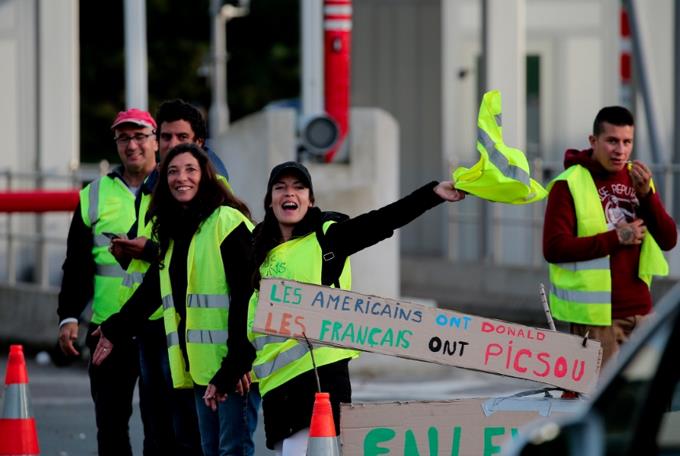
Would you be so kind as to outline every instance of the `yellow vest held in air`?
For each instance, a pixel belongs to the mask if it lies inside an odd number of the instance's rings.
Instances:
[[[547,197],[547,191],[536,181],[530,177],[530,170],[527,159],[522,151],[505,145],[502,133],[501,106],[501,95],[499,91],[490,91],[484,95],[480,108],[478,117],[476,146],[480,156],[479,161],[471,168],[460,167],[453,171],[453,178],[456,189],[462,190],[489,201],[513,204],[529,204]]]

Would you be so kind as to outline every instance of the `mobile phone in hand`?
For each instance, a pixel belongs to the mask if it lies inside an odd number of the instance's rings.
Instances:
[[[126,237],[126,236],[109,232],[102,232],[102,234],[112,240],[115,239],[127,238]]]

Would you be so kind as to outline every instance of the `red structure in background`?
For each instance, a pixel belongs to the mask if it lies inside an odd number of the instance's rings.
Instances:
[[[0,213],[28,212],[31,213],[54,212],[71,212],[75,210],[79,200],[79,189],[72,189],[70,190],[39,190],[20,192],[6,192],[0,193]]]
[[[620,10],[619,44],[620,48],[619,59],[620,81],[620,103],[624,106],[632,110],[633,100],[632,60],[632,53],[631,32],[627,10],[622,6]]]
[[[324,86],[325,108],[328,115],[337,123],[340,132],[338,140],[335,146],[325,154],[324,159],[326,163],[348,158],[348,148],[347,139],[349,123],[351,31],[352,25],[352,0],[324,0]]]

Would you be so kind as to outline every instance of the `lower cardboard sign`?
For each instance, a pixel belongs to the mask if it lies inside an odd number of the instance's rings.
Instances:
[[[422,455],[473,456],[499,454],[503,443],[517,434],[521,426],[548,416],[556,416],[573,412],[581,401],[539,397],[517,398],[482,398],[439,401],[357,404],[342,404],[340,421],[342,454],[346,456],[362,455],[367,456],[383,455],[418,456]]]

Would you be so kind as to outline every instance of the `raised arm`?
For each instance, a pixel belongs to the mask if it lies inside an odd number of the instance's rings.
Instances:
[[[345,256],[349,256],[392,236],[395,230],[409,223],[430,209],[446,201],[459,201],[466,197],[464,193],[454,189],[450,181],[440,182],[432,181],[403,198],[379,209],[373,210],[348,220],[331,225],[326,233],[328,239],[335,247],[337,252]]]

